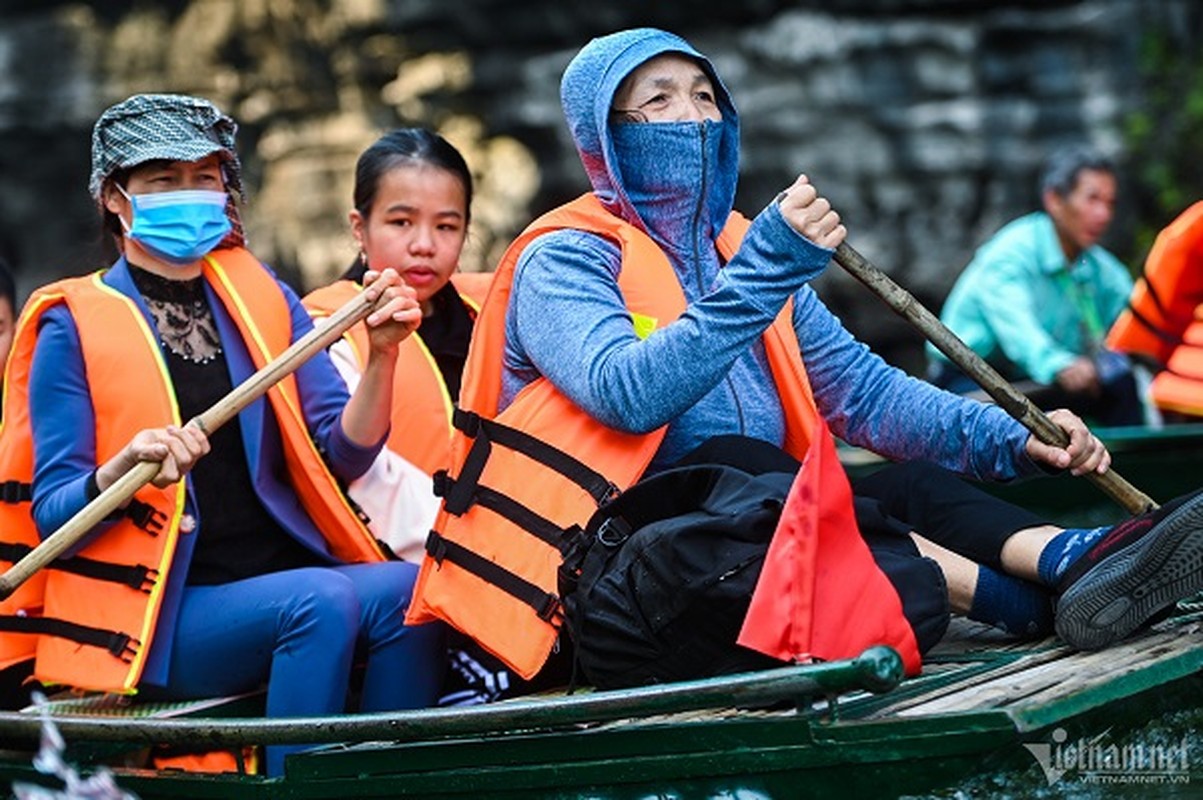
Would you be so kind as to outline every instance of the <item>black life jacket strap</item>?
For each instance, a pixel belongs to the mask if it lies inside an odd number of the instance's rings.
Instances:
[[[1162,317],[1168,316],[1168,309],[1150,278],[1144,264],[1142,265],[1140,278],[1143,280],[1146,290],[1155,307]],[[1129,309],[1132,305],[1129,301]],[[1133,313],[1136,313],[1133,308]]]
[[[446,560],[467,571],[531,607],[540,619],[557,625],[563,620],[562,605],[559,596],[545,591],[514,573],[458,544],[441,536],[435,531],[431,531],[426,541],[426,552],[439,564]]]
[[[131,662],[141,643],[127,634],[86,626],[55,618],[14,616],[0,616],[0,632],[22,634],[38,634],[67,639],[82,644],[104,649],[127,663]]]
[[[161,531],[167,519],[167,515],[145,502],[132,498],[127,506],[113,515],[114,520],[127,517],[137,526],[153,536],[157,536]],[[0,481],[0,502],[12,504],[32,502],[32,484],[16,480]]]
[[[32,484],[14,480],[0,482],[0,502],[12,504],[18,504],[24,502],[30,502],[32,499]]]
[[[544,542],[556,548],[561,548],[565,531],[550,520],[510,497],[487,486],[477,484],[471,494],[473,502],[498,514]],[[454,493],[460,481],[450,478],[445,471],[439,471],[434,477],[434,495],[441,497],[446,497]]]
[[[460,515],[471,505],[471,491],[478,482],[493,443],[518,452],[542,464],[575,483],[591,496],[600,507],[618,494],[618,487],[604,476],[568,454],[522,431],[482,417],[475,413],[456,408],[453,412],[452,424],[474,441],[456,482],[458,489],[446,497],[444,504],[449,513]]]
[[[1175,345],[1184,344],[1183,337],[1171,334],[1155,323],[1133,306],[1129,298],[1127,308],[1135,320],[1155,336],[1168,344]],[[1163,319],[1169,317],[1169,310],[1153,283],[1149,278],[1147,271],[1142,265],[1141,277],[1148,296],[1156,309]],[[1194,306],[1203,301],[1203,296],[1189,299]]]
[[[1129,311],[1137,322],[1160,340],[1171,345],[1178,345],[1182,343],[1183,339],[1179,336],[1175,336],[1166,331],[1154,323],[1146,316],[1138,310],[1129,302],[1128,307]]]
[[[74,574],[93,579],[124,585],[149,594],[158,580],[159,572],[144,565],[126,565],[101,561],[79,556],[57,559],[49,563],[46,568]],[[15,563],[30,553],[33,548],[28,545],[18,543],[0,542],[0,561]]]

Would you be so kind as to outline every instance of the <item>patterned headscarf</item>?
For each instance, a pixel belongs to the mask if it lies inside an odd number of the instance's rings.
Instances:
[[[221,153],[226,187],[241,198],[243,194],[240,163],[235,147],[236,123],[205,99],[182,95],[160,94],[139,94],[107,109],[95,123],[92,139],[92,163],[89,189],[93,197],[100,203],[103,184],[117,170],[128,169],[151,160],[196,161],[215,153]],[[233,194],[225,207],[234,229],[222,242],[222,246],[241,246],[244,242],[243,228]]]

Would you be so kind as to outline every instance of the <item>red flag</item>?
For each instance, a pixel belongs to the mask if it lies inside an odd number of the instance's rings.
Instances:
[[[802,466],[792,486],[770,546],[739,637],[738,644],[785,661],[829,660],[854,657],[871,645],[886,644],[901,654],[907,674],[917,674],[922,663],[913,631],[904,616],[899,595],[874,560],[856,525],[850,485],[837,456],[834,441],[824,422],[818,421]]]

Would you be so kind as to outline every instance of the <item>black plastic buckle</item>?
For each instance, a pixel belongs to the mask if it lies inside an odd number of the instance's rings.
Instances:
[[[619,497],[621,493],[621,489],[613,482],[609,480],[607,488],[605,493],[598,503],[599,508],[604,507]]]
[[[425,549],[427,553],[440,567],[447,553],[447,547],[446,542],[437,531],[431,530],[428,535],[425,545]]]
[[[152,536],[156,536],[160,533],[167,518],[165,514],[147,503],[135,499],[130,501],[125,510],[125,514],[133,523],[137,527],[142,529]]]
[[[445,498],[455,484],[455,480],[451,478],[446,469],[442,469],[435,472],[432,477],[433,489],[433,493],[436,497]]]
[[[132,662],[133,658],[137,653],[137,649],[136,645],[141,643],[126,634],[114,633],[110,638],[106,649],[113,655],[128,663]]]
[[[146,594],[150,594],[159,581],[159,570],[141,565],[137,565],[142,574],[138,586],[134,587]]]
[[[540,608],[536,610],[538,618],[546,622],[553,623],[558,619],[562,620],[562,602],[558,596],[550,593],[545,596],[543,603]]]
[[[480,432],[481,426],[481,416],[475,412],[467,411],[457,408],[453,412],[453,426],[469,438],[476,438]]]

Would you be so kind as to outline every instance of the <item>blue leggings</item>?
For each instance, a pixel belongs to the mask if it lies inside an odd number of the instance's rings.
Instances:
[[[444,628],[440,623],[405,627],[403,620],[416,577],[416,566],[404,561],[282,571],[220,585],[187,587],[184,592],[173,641],[168,686],[147,694],[178,699],[217,696],[254,690],[267,681],[267,717],[339,714],[345,710],[350,671],[357,644],[365,649],[367,659],[360,711],[378,711],[426,707],[435,703],[445,674]],[[267,747],[267,774],[281,775],[284,756],[301,746]]]

